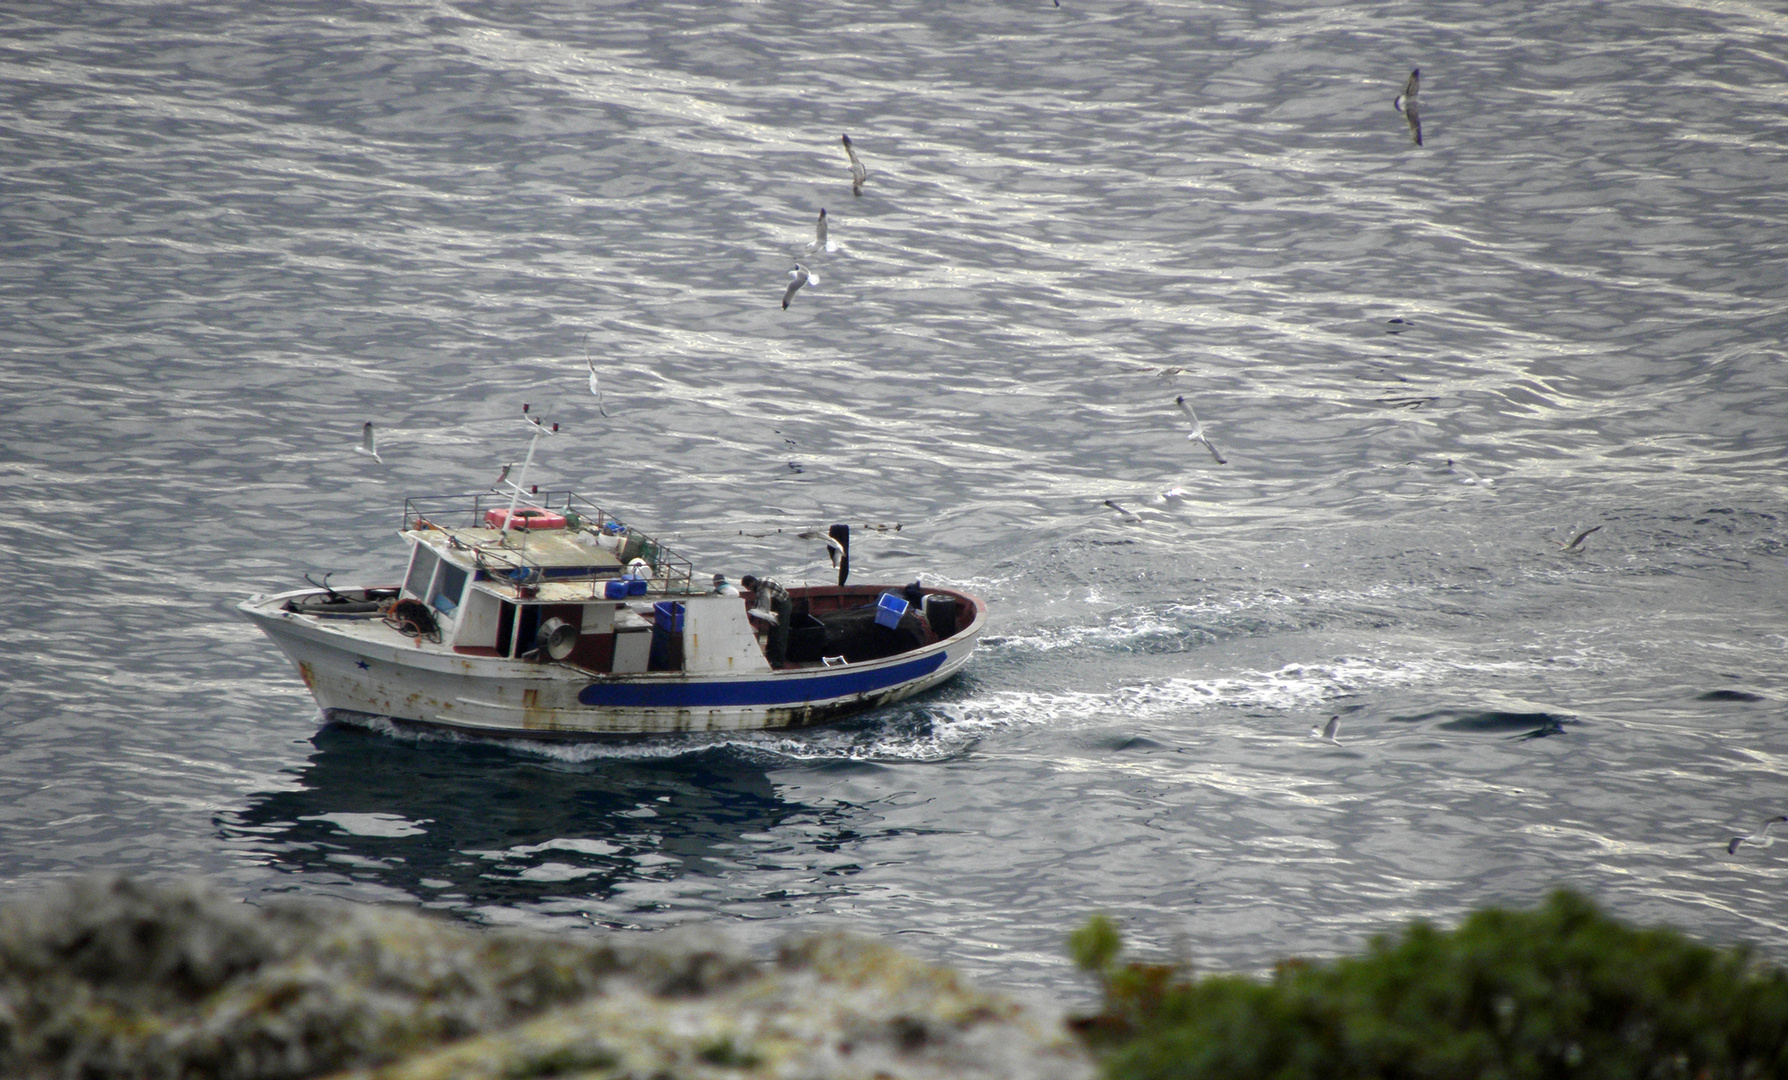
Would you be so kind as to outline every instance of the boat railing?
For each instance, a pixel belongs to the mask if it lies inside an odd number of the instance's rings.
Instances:
[[[693,565],[642,530],[629,526],[588,498],[570,491],[546,491],[529,494],[527,506],[563,514],[568,529],[596,534],[624,567],[638,557],[651,567],[652,591],[679,594],[693,593]],[[489,510],[508,511],[512,496],[497,491],[476,494],[405,499],[403,531],[431,528],[448,529],[485,529]],[[528,529],[512,529],[508,534],[515,546],[509,551],[525,560]],[[613,577],[614,570],[578,574],[550,573],[553,580],[573,580],[583,577]]]

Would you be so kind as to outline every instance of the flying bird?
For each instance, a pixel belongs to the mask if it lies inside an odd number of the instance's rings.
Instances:
[[[589,387],[591,392],[596,398],[598,402],[599,412],[603,417],[608,417],[597,371],[593,361],[587,358],[587,365],[589,369]]]
[[[1739,846],[1747,843],[1758,846],[1770,846],[1775,842],[1768,834],[1772,826],[1779,823],[1788,822],[1788,816],[1779,815],[1765,820],[1759,832],[1751,836],[1745,837],[1733,837],[1729,842],[1727,850],[1729,854],[1735,854]]]
[[[1462,484],[1489,486],[1495,482],[1478,474],[1470,468],[1451,459],[1446,459],[1445,470],[1450,473],[1460,476]]]
[[[846,555],[847,551],[843,543],[835,536],[827,532],[822,532],[816,529],[809,529],[796,534],[798,539],[809,540],[821,540],[826,544],[829,559],[833,567],[837,566],[840,558]]]
[[[1317,738],[1331,742],[1338,742],[1337,736],[1340,718],[1338,714],[1332,716],[1323,728],[1318,729],[1314,727],[1311,730],[1311,737]]]
[[[1183,395],[1176,398],[1176,403],[1189,419],[1192,426],[1187,439],[1202,443],[1212,455],[1217,464],[1222,465],[1227,463],[1225,459],[1214,445],[1204,434],[1201,422]]]
[[[599,411],[602,416],[608,417],[605,406],[597,370],[588,350],[588,334],[586,334],[584,344],[586,363],[589,370],[589,387],[591,392],[598,400]]]
[[[1580,553],[1584,550],[1583,543],[1589,535],[1601,529],[1601,524],[1584,530],[1578,533],[1569,541],[1558,541],[1561,550],[1566,553]]]
[[[860,197],[863,185],[866,180],[867,172],[858,158],[848,134],[841,137],[843,147],[849,159],[852,182],[853,195]]]
[[[1423,144],[1421,125],[1416,98],[1419,92],[1419,80],[1420,74],[1419,68],[1412,70],[1404,89],[1393,101],[1393,106],[1403,113],[1412,132],[1414,143],[1419,146]]]
[[[819,278],[798,262],[789,273],[792,280],[786,289],[782,301],[782,308],[786,310],[797,291],[807,284],[818,286]]]
[[[370,456],[382,465],[382,458],[379,454],[376,447],[376,437],[373,423],[369,421],[364,423],[360,445],[355,448],[355,452]]]
[[[831,252],[838,250],[836,243],[829,240],[828,233],[827,212],[823,207],[819,212],[816,225],[816,238],[805,246],[807,251],[812,252],[824,251]]]
[[[1144,519],[1138,514],[1113,500],[1107,499],[1103,504],[1115,511],[1115,515],[1120,521],[1130,524],[1141,524]]]

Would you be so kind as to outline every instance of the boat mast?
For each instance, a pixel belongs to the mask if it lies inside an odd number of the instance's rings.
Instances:
[[[498,543],[506,543],[509,532],[515,520],[515,512],[523,494],[527,493],[526,480],[539,440],[543,435],[557,434],[559,425],[555,422],[549,428],[538,420],[528,414],[530,406],[524,403],[522,407],[524,422],[530,425],[534,430],[522,468],[520,476],[515,480],[503,481],[513,492]]]

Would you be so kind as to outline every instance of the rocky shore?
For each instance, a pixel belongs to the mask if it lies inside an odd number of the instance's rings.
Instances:
[[[332,1076],[387,1080],[559,1077],[647,1078],[1027,1078],[1077,1080],[1095,1075],[1093,1063],[1050,1008],[975,988],[956,974],[861,937],[829,933],[790,938],[773,958],[754,958],[715,931],[565,936],[470,927],[407,909],[306,901],[245,905],[190,883],[151,883],[120,877],[90,877],[0,907],[0,1076],[94,1080],[280,1080]]]

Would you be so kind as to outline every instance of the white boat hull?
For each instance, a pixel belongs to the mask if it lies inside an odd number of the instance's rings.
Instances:
[[[951,636],[897,656],[830,667],[812,665],[771,671],[696,674],[674,671],[603,675],[563,663],[466,654],[397,634],[367,633],[364,620],[337,620],[284,610],[285,601],[314,594],[310,589],[251,598],[238,607],[285,651],[325,715],[357,713],[487,735],[568,738],[665,733],[793,729],[821,724],[901,700],[934,687],[957,673],[975,649],[985,621],[985,605],[964,594],[954,594],[971,606],[973,619]]]

